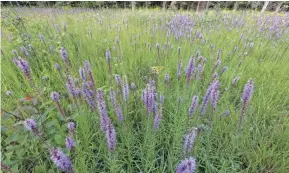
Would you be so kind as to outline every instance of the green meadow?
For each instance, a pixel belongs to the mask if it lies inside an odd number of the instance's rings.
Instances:
[[[134,11],[105,9],[97,10],[86,9],[26,8],[3,8],[1,20],[1,166],[3,172],[24,173],[33,172],[37,173],[68,172],[84,173],[88,172],[159,173],[175,172],[182,161],[190,157],[195,158],[195,168],[188,172],[203,172],[282,173],[289,172],[289,59],[289,15],[241,11],[223,11],[213,10],[199,13],[184,11],[175,12],[167,11],[139,9]],[[96,106],[92,109],[83,90],[84,81],[78,72],[80,67],[86,69],[84,63],[87,59],[90,64],[93,81],[89,78],[89,71],[85,72],[90,85],[91,99]],[[68,171],[57,166],[51,157],[51,148],[58,148],[69,158],[72,168]],[[107,131],[101,130],[102,112],[104,108],[107,113],[110,124],[115,131],[114,149],[108,147],[110,139]],[[214,81],[219,81],[217,97],[215,109],[212,104],[213,96],[209,96],[207,106],[204,102],[209,87]],[[147,85],[153,88],[155,93],[153,100],[157,111],[149,111],[145,98]],[[245,104],[242,96],[249,79],[253,81],[254,86],[251,97]],[[76,82],[72,85],[80,91],[79,97],[69,93],[67,85],[69,75]],[[20,58],[29,63],[30,80],[20,66],[14,60]],[[184,152],[186,136],[193,129],[195,134],[191,147],[188,151]],[[111,90],[115,93],[115,102],[122,111],[123,121],[119,121],[116,109],[110,98]],[[198,96],[198,105],[191,116],[189,112],[193,96]],[[76,143],[72,150],[67,147],[65,138],[70,135]],[[24,121],[28,119],[33,119],[38,126],[29,130]],[[74,134],[68,133],[67,122],[75,122]],[[60,93],[60,101],[56,101],[50,98],[53,91]],[[192,74],[188,77],[189,59],[194,59]],[[63,60],[62,48],[66,48],[68,63]],[[115,74],[120,75],[120,86],[115,79]],[[232,86],[232,80],[239,75],[239,80]],[[182,63],[178,79],[178,62]],[[60,71],[55,68],[55,63],[60,64]],[[103,101],[99,97],[99,92],[103,92]],[[202,106],[207,111],[201,116]],[[198,70],[199,65],[203,67],[203,71]],[[111,57],[105,56],[109,50]],[[245,106],[245,114],[241,113]]]

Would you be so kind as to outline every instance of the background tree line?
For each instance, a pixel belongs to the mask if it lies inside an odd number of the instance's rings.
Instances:
[[[181,9],[186,10],[190,10],[201,11],[207,9],[217,9],[240,10],[256,10],[264,12],[265,10],[278,12],[283,11],[289,11],[289,1],[278,2],[274,1],[221,1],[217,2],[201,1],[140,1],[142,2],[134,1],[129,1],[131,2],[125,1],[49,1],[45,2],[41,1],[16,1],[11,2],[7,1],[2,1],[0,5],[7,6],[17,6],[40,7],[61,7],[68,6],[72,7],[95,8],[130,8],[133,10],[137,8],[161,8],[164,10],[170,9],[175,10],[179,10]]]

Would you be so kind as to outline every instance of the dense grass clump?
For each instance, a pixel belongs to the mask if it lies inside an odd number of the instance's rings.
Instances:
[[[58,9],[16,8],[17,9],[2,9],[1,56],[2,63],[1,84],[2,111],[1,116],[1,151],[2,157],[1,164],[4,172],[87,172],[257,172],[289,173],[289,89],[288,62],[289,48],[289,14],[260,14],[256,12],[241,12],[209,11],[202,13],[179,12],[179,13],[139,10],[134,12],[127,10]]]

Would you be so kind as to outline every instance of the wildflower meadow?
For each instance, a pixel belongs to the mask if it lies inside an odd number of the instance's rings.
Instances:
[[[289,171],[289,14],[252,11],[209,10],[199,13],[188,11],[164,11],[157,9],[135,9],[48,8],[8,7],[1,10],[1,171],[9,173],[52,173],[56,172],[77,173],[103,172],[116,173],[166,173],[171,172],[182,173],[207,172],[285,173]]]

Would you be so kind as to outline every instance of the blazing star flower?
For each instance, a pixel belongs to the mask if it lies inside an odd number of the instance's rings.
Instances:
[[[117,85],[121,85],[121,80],[120,75],[116,74],[115,74],[115,80],[117,84]]]
[[[92,111],[94,111],[96,107],[96,104],[94,98],[93,92],[90,91],[88,86],[87,82],[83,82],[82,88],[82,92],[87,102],[87,103],[90,107]]]
[[[147,113],[154,112],[156,112],[156,105],[155,101],[156,103],[155,96],[155,87],[149,84],[147,84],[147,85],[143,92],[142,96],[142,100],[144,103],[146,107]]]
[[[245,86],[243,91],[242,100],[241,98],[242,102],[242,106],[240,120],[239,124],[239,128],[240,128],[242,121],[243,117],[244,117],[247,105],[250,100],[251,100],[254,88],[253,80],[251,79],[249,79],[247,84]]]
[[[54,66],[59,72],[60,70],[60,66],[57,62]]]
[[[105,133],[105,134],[107,141],[107,145],[110,151],[114,151],[116,148],[116,134],[114,126],[113,126],[110,122],[107,126]]]
[[[66,147],[67,148],[70,150],[73,150],[75,147],[75,142],[72,137],[68,136],[67,136],[65,141]]]
[[[62,59],[65,63],[67,65],[69,65],[68,55],[66,49],[63,47],[61,47],[60,50],[60,55]]]
[[[18,58],[14,58],[13,60],[15,64],[19,67],[24,74],[28,80],[31,80],[30,67],[28,62],[20,58],[16,59]]]
[[[70,95],[71,96],[74,98],[75,96],[75,88],[73,79],[69,74],[67,77],[67,81],[66,85],[68,92]]]
[[[25,56],[29,56],[29,54],[27,50],[24,46],[21,46],[20,48],[22,52]]]
[[[201,80],[202,75],[205,65],[206,64],[198,64],[198,80]]]
[[[190,158],[183,160],[178,166],[176,170],[176,173],[194,173],[196,169],[196,163],[195,158],[191,157]]]
[[[111,54],[109,50],[106,50],[106,58],[109,63],[111,59]]]
[[[51,99],[56,102],[59,102],[60,100],[60,96],[58,92],[51,92]]]
[[[161,93],[160,98],[160,102],[163,106],[164,102],[164,98],[165,98]]]
[[[206,94],[204,95],[201,107],[201,118],[204,114],[205,116],[207,106],[211,95],[212,89],[212,85],[214,84],[210,84],[208,88],[207,89]]]
[[[123,96],[125,101],[127,101],[129,97],[129,86],[127,81],[127,77],[125,76],[124,75],[123,82]]]
[[[159,128],[160,123],[162,116],[162,110],[160,109],[156,115],[155,115],[153,128],[156,130],[160,129]]]
[[[104,98],[104,94],[102,90],[100,89],[98,89],[97,94],[97,102],[100,118],[100,126],[102,131],[104,131],[108,128],[107,127],[110,123],[111,122],[108,116],[105,102]]]
[[[225,66],[222,68],[222,72],[221,70],[220,76],[225,72],[226,72],[228,67],[226,66]]]
[[[195,138],[197,134],[197,130],[195,129],[191,130],[185,137],[184,142],[184,153],[186,154],[191,152],[194,144]]]
[[[181,75],[182,61],[181,59],[180,59],[178,63],[177,73],[177,77],[179,81],[181,77]]]
[[[241,77],[237,76],[233,79],[232,83],[232,87],[234,87],[236,85],[240,78]]]
[[[59,34],[61,34],[61,32],[60,28],[58,24],[55,25],[55,26]]]
[[[38,130],[36,121],[32,119],[26,119],[24,122],[24,127],[28,130],[32,132],[36,135],[39,136],[39,131]]]
[[[84,70],[81,66],[79,69],[79,74],[83,82],[87,81],[86,75]]]
[[[193,76],[195,69],[195,60],[194,56],[192,56],[189,61],[186,71],[187,85],[188,87],[189,85],[189,83],[191,79]]]
[[[69,122],[67,125],[67,127],[69,131],[74,133],[75,127],[75,123],[73,122]]]
[[[214,109],[216,108],[217,103],[219,95],[219,91],[218,86],[219,88],[219,84],[218,80],[214,82],[212,86],[211,97],[211,104]]]
[[[136,90],[136,85],[132,82],[130,86],[131,90],[134,90],[132,91]]]
[[[196,96],[193,96],[191,105],[189,109],[189,117],[191,117],[195,111],[198,106],[198,100],[199,100],[198,96],[194,95]]]
[[[73,168],[70,160],[60,149],[52,148],[50,150],[50,158],[56,166],[56,167],[60,168],[63,172],[73,173]]]

